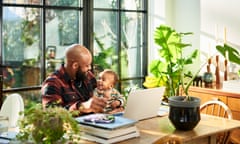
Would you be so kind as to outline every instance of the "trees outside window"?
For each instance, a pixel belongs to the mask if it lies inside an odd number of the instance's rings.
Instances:
[[[66,47],[74,43],[80,43],[90,48],[94,56],[94,60],[93,65],[95,73],[104,69],[109,68],[115,70],[119,75],[121,80],[119,84],[119,89],[123,92],[126,88],[134,86],[141,87],[145,75],[147,70],[144,67],[147,62],[146,51],[146,22],[147,11],[146,6],[147,0],[67,0],[44,0],[46,1],[38,0],[2,0],[1,5],[2,15],[0,23],[1,29],[1,74],[3,78],[1,84],[3,87],[3,94],[11,92],[24,92],[24,95],[32,96],[32,93],[26,94],[26,91],[33,90],[36,96],[35,90],[39,90],[42,82],[48,74],[52,72],[60,66],[64,58],[64,51]],[[86,32],[92,41],[84,41]],[[86,22],[94,27],[84,25]],[[91,14],[93,19],[89,19]],[[92,3],[89,8],[89,3]],[[90,11],[93,13],[88,13]]]

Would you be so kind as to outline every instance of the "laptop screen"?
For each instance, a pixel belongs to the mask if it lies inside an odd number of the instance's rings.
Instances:
[[[163,95],[164,95],[165,87],[156,87],[158,88],[142,89],[138,89],[130,92],[128,97],[123,116],[127,118],[137,120],[141,120],[157,116],[160,105],[161,104]]]

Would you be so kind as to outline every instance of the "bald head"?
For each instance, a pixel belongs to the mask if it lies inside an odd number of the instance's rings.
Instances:
[[[76,79],[77,76],[81,75],[85,75],[91,70],[92,56],[90,52],[87,48],[83,46],[78,44],[74,44],[67,48],[65,58],[66,56],[66,63],[65,67],[66,71],[72,79]]]
[[[89,50],[85,47],[81,45],[77,44],[75,44],[71,45],[71,46],[67,48],[66,53],[65,57],[66,55],[67,64],[70,61],[80,61],[86,57],[92,56],[91,55],[91,54]]]

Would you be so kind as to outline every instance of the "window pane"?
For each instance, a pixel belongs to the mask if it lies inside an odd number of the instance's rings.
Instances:
[[[143,0],[122,0],[121,9],[132,10],[143,10],[144,9]]]
[[[118,8],[117,4],[117,0],[94,0],[94,8]]]
[[[121,54],[122,74],[121,78],[134,77],[138,77],[142,76],[142,58],[143,38],[143,24],[142,26],[143,15],[138,13],[128,12],[124,13],[122,13],[121,22],[122,29],[121,34],[122,38],[121,39],[121,49]]]
[[[41,4],[42,2],[42,0],[3,0],[3,3],[7,3],[18,4]]]
[[[124,96],[128,96],[129,92],[139,88],[143,88],[142,87],[143,80],[139,79],[137,80],[130,80],[122,81],[121,84],[122,82],[121,87],[121,91]]]
[[[117,50],[117,40],[118,42],[117,33],[117,13],[115,12],[94,12],[94,60],[94,65],[98,67],[98,70],[102,70],[106,68],[110,68],[116,70],[117,70],[117,63],[118,59]]]
[[[46,4],[48,5],[61,6],[78,6],[83,3],[81,1],[83,0],[46,0]]]
[[[3,57],[2,55],[3,61],[3,65],[5,66],[3,70],[4,76],[4,88],[25,87],[25,86],[38,85],[40,84],[40,53],[41,55],[39,44],[40,46],[40,14],[39,9],[31,8],[4,7],[3,10]]]
[[[47,60],[46,64],[47,68],[47,72],[50,73],[54,71],[62,63],[64,56],[64,50],[67,46],[72,44],[75,43],[80,43],[79,40],[79,36],[80,28],[79,23],[80,19],[79,15],[79,11],[71,10],[47,10],[46,13],[47,13],[46,20],[46,56]]]

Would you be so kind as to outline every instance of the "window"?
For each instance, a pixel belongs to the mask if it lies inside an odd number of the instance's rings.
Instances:
[[[146,33],[146,17],[147,13],[146,8],[146,3],[142,0],[104,0],[100,1],[98,0],[94,0],[94,14],[93,18],[94,28],[94,49],[95,65],[97,70],[100,71],[105,68],[109,68],[113,69],[119,73],[121,80],[120,86],[122,93],[129,88],[134,86],[141,87],[142,85],[143,77],[146,72],[146,64],[144,63],[146,59]],[[98,60],[101,58],[105,58],[104,61]]]
[[[1,29],[1,71],[2,78],[1,85],[3,88],[3,93],[14,92],[21,92],[28,96],[36,95],[36,91],[40,90],[41,84],[47,75],[57,69],[63,61],[65,48],[74,43],[79,43],[83,44],[93,52],[94,57],[94,61],[93,65],[95,74],[105,68],[110,68],[118,72],[121,80],[119,87],[122,92],[128,87],[136,86],[141,87],[144,76],[147,72],[146,68],[147,58],[146,43],[147,37],[146,27],[147,29],[147,0],[66,0],[4,0],[0,2],[2,14],[0,23]],[[26,94],[26,91],[34,90],[34,94],[30,93]]]
[[[21,92],[21,94],[27,97],[37,96],[40,100],[40,96],[39,92],[41,83],[48,74],[52,72],[61,65],[64,55],[64,49],[69,45],[75,43],[82,43],[81,36],[82,38],[82,18],[83,8],[81,0],[51,0],[47,1],[35,0],[3,0],[1,3],[2,14],[1,21],[1,28],[2,32],[1,39],[1,59],[1,75],[3,76],[1,84],[4,93],[9,92]],[[27,94],[26,91],[30,91]]]

